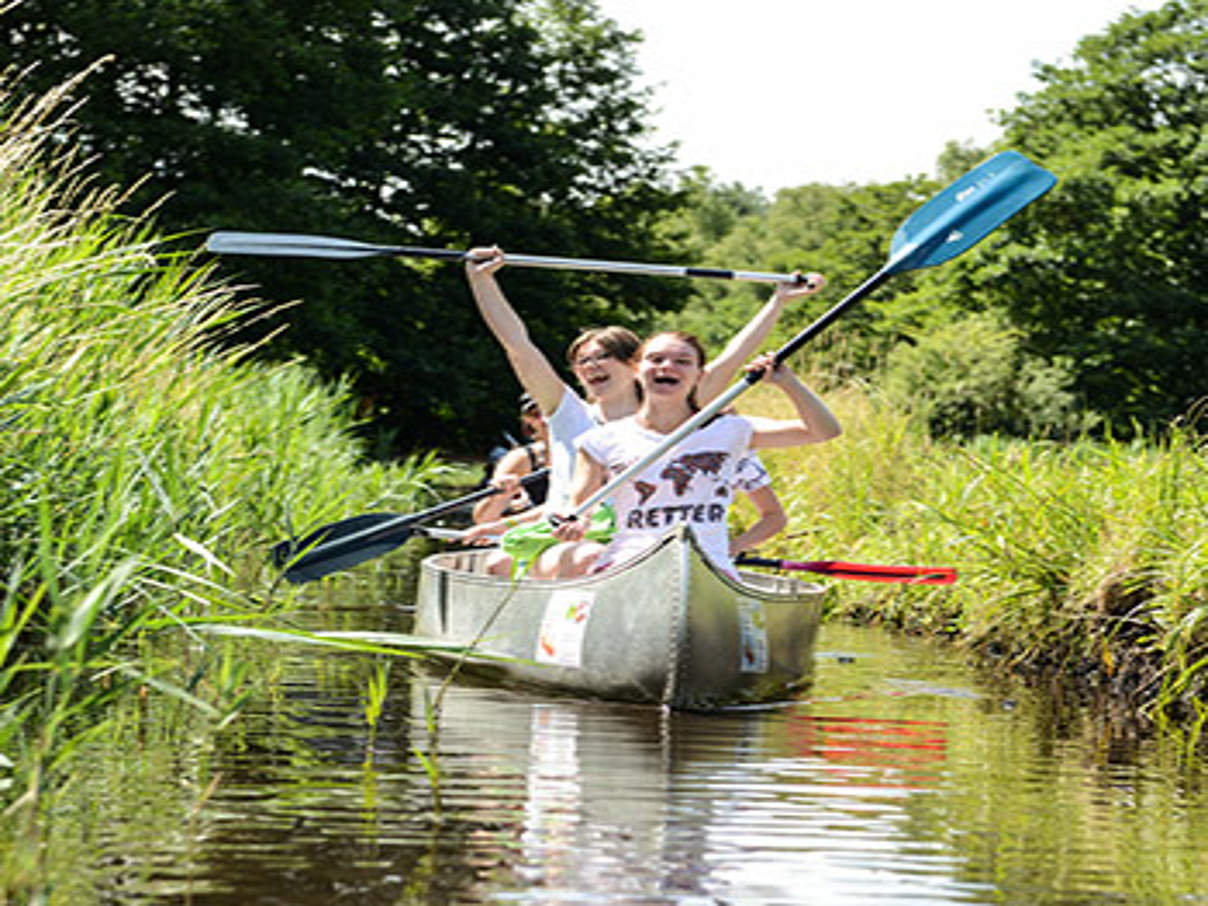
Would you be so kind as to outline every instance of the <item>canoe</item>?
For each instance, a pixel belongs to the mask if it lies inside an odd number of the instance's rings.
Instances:
[[[422,560],[416,598],[415,635],[471,650],[459,669],[479,678],[605,700],[659,704],[681,710],[710,710],[743,704],[784,700],[809,682],[824,589],[815,583],[776,575],[741,573],[738,581],[716,570],[700,550],[690,527],[680,526],[640,557],[594,576],[565,581],[511,580],[483,572],[486,552],[474,549],[433,554]]]

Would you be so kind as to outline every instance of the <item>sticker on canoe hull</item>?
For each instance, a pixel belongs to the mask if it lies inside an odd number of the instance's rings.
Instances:
[[[583,641],[590,618],[595,593],[573,589],[561,589],[553,592],[546,606],[539,633],[534,658],[537,662],[566,667],[578,668],[582,666]]]
[[[762,602],[754,599],[740,598],[737,603],[741,645],[741,673],[767,673],[769,657],[765,614]]]

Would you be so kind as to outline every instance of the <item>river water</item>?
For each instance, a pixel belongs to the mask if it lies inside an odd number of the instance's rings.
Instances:
[[[448,687],[435,736],[426,721],[424,704],[439,678],[390,659],[381,712],[371,724],[366,708],[377,667],[369,656],[265,644],[263,685],[240,719],[193,751],[166,753],[146,743],[125,764],[143,763],[136,781],[105,780],[104,819],[93,833],[103,855],[96,882],[106,903],[339,904],[482,903],[509,904],[999,904],[1208,903],[1208,799],[1197,769],[1171,740],[1136,737],[1089,714],[970,667],[952,647],[874,629],[827,624],[820,635],[813,686],[797,701],[770,708],[705,715],[570,700],[459,684]],[[330,599],[314,608],[313,623],[330,628],[405,629],[402,609],[374,601],[334,605]]]

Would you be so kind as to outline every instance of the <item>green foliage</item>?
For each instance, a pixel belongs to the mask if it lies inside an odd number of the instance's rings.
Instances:
[[[266,546],[282,535],[361,507],[417,504],[445,470],[431,455],[416,455],[399,467],[363,466],[346,391],[324,387],[313,372],[297,364],[248,365],[248,348],[218,342],[265,306],[239,300],[208,271],[164,253],[147,223],[116,216],[119,193],[95,189],[70,155],[58,159],[49,143],[65,134],[60,93],[18,104],[0,88],[0,323],[5,324],[0,354],[0,766],[0,839],[42,846],[38,823],[52,814],[45,799],[69,776],[73,758],[93,735],[105,732],[113,704],[136,693],[170,696],[219,723],[238,711],[245,690],[244,674],[188,627],[195,622],[262,621],[290,598],[253,599],[243,589],[260,586]],[[190,633],[184,657],[164,652],[183,630]]]
[[[909,398],[934,431],[966,434],[981,431],[1058,434],[1109,424],[1132,432],[1163,428],[1205,396],[1201,364],[1208,359],[1208,74],[1208,0],[1173,0],[1157,11],[1126,14],[1103,33],[1082,39],[1069,65],[1039,64],[1035,73],[1042,87],[1002,114],[1003,146],[1017,148],[1057,174],[1058,188],[1004,224],[968,253],[938,268],[898,276],[816,339],[806,354],[830,374],[888,381],[887,391],[899,402]],[[732,227],[719,239],[701,227],[691,235],[709,263],[783,270],[800,266],[825,273],[831,288],[806,303],[812,312],[834,302],[880,268],[896,227],[930,195],[988,155],[983,150],[950,141],[937,158],[937,182],[915,179],[878,186],[806,186],[781,192],[766,212],[741,210],[730,187],[689,186],[690,202],[701,211],[730,203]],[[717,346],[736,330],[756,307],[762,290],[748,285],[699,288],[678,320]],[[787,316],[774,339],[787,340],[808,318]]]
[[[935,436],[971,437],[988,433],[1003,433],[1021,436],[1074,436],[1089,426],[1089,415],[1079,411],[1069,390],[1071,363],[1056,365],[1028,355],[1021,349],[1021,332],[1004,325],[999,314],[977,313],[922,331],[915,342],[898,344],[887,357],[882,383],[888,399],[904,411],[915,413]]]
[[[1193,423],[1172,424],[1161,444],[1082,437],[1061,443],[983,437],[963,442],[933,439],[919,419],[853,387],[827,396],[845,431],[834,443],[765,453],[790,519],[787,533],[767,548],[770,555],[956,567],[957,585],[938,587],[835,583],[835,612],[883,620],[914,630],[948,633],[978,651],[1014,666],[1055,670],[1060,677],[1084,681],[1150,714],[1194,719],[1208,689],[1208,452]],[[778,415],[761,402],[754,411]]]
[[[937,159],[936,166],[936,175],[940,183],[949,184],[978,165],[990,155],[986,150],[972,145],[966,142],[948,141]]]
[[[926,179],[915,178],[884,185],[834,187],[815,184],[780,191],[766,211],[751,203],[749,194],[737,187],[691,186],[690,194],[697,208],[729,209],[732,226],[720,239],[699,228],[692,236],[692,243],[703,250],[701,264],[782,272],[819,271],[830,281],[827,290],[804,303],[807,309],[785,315],[768,345],[778,345],[797,333],[809,320],[849,293],[885,263],[890,240],[900,222],[938,187]],[[878,301],[886,298],[884,291],[872,295],[870,304],[857,307],[817,342],[806,354],[823,358],[830,370],[843,374],[869,372],[891,342],[910,326],[903,320],[885,323]],[[718,349],[747,322],[765,299],[769,288],[756,284],[722,283],[694,288],[696,294],[681,312],[666,321],[696,332],[711,348]],[[907,273],[894,282],[898,291],[910,290],[915,278]],[[713,223],[728,219],[714,215]]]
[[[494,241],[513,251],[607,258],[668,257],[648,226],[672,200],[661,179],[668,153],[644,146],[646,94],[634,87],[633,36],[601,17],[591,0],[347,0],[191,0],[116,4],[102,0],[27,0],[6,12],[0,62],[22,68],[38,63],[26,77],[33,90],[55,85],[102,55],[109,59],[78,88],[78,140],[107,182],[142,185],[128,204],[133,211],[159,200],[158,220],[194,248],[203,232],[223,228],[324,233],[370,240],[456,248]],[[424,440],[458,441],[499,426],[500,411],[510,413],[515,383],[474,312],[458,267],[403,267],[388,261],[343,263],[239,258],[219,262],[224,272],[258,285],[266,299],[303,304],[273,312],[240,335],[250,341],[289,324],[266,348],[279,357],[302,353],[327,377],[351,375],[364,413],[386,440],[405,450]],[[556,353],[584,323],[616,320],[633,324],[679,300],[683,286],[629,280],[547,272],[509,278],[510,286],[540,345]]]
[[[1060,177],[1058,187],[1044,201],[1003,227],[1002,236],[958,265],[959,276],[941,294],[947,305],[1000,308],[1023,333],[1028,351],[1050,361],[1062,356],[1076,363],[1073,390],[1115,424],[1161,425],[1182,414],[1203,394],[1202,364],[1208,357],[1208,109],[1208,71],[1204,49],[1208,44],[1208,4],[1201,0],[1173,0],[1155,12],[1127,14],[1103,33],[1080,41],[1070,65],[1039,65],[1035,74],[1043,87],[1003,114],[1004,143],[1040,160]]]
[[[740,183],[716,185],[708,168],[697,166],[682,174],[680,189],[680,206],[672,212],[658,225],[672,244],[684,251],[691,263],[703,262],[713,246],[731,233],[742,220],[749,218],[757,220],[767,214],[768,201],[758,190],[748,189]]]

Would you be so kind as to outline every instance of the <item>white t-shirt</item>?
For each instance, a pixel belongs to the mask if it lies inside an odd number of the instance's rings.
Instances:
[[[681,522],[691,525],[705,553],[718,567],[732,572],[727,521],[738,463],[747,452],[753,426],[744,417],[727,415],[717,418],[680,441],[661,458],[620,486],[612,498],[617,514],[617,534],[597,563],[604,567],[628,560],[650,547],[670,529]],[[580,438],[577,446],[605,467],[610,478],[622,472],[664,441],[665,435],[645,429],[632,416],[595,427]]]
[[[554,513],[567,509],[577,455],[576,440],[587,431],[599,424],[601,420],[596,410],[581,397],[568,387],[564,387],[564,393],[555,412],[546,417],[550,435],[550,479],[546,503]]]
[[[749,492],[771,485],[771,477],[757,454],[749,450],[739,461],[735,470],[735,490]]]

